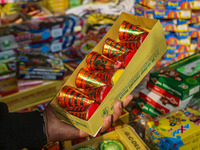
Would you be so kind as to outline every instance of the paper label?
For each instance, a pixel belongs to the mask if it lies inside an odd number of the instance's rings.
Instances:
[[[55,38],[62,36],[62,29],[60,28],[56,29],[53,29],[51,32],[52,37]]]
[[[51,44],[51,51],[53,52],[57,52],[61,50],[62,50],[62,43],[54,43],[56,44]]]

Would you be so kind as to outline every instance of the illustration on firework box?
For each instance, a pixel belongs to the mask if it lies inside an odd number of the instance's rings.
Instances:
[[[150,73],[150,82],[163,89],[177,97],[183,100],[193,95],[198,92],[199,92],[200,88],[199,86],[200,84],[200,59],[200,54],[199,52],[197,53],[192,55],[167,66],[168,67],[161,68],[160,70]]]
[[[156,146],[160,148],[163,147],[168,147],[168,149],[179,148],[184,145],[199,137],[200,127],[199,129],[200,119],[200,112],[194,109],[189,108],[185,108],[180,110],[174,111],[164,116],[161,116],[157,118],[153,121],[147,123],[147,127],[146,130],[148,134],[145,136],[151,136],[148,138],[154,140],[152,141],[155,145]]]
[[[118,98],[114,98],[115,94],[114,95],[113,90],[118,93],[120,93],[120,89],[127,84],[134,82],[129,88],[134,88],[132,87],[137,85],[133,84],[142,78],[144,73],[146,73],[152,67],[156,60],[161,57],[164,53],[163,48],[164,50],[167,42],[164,42],[164,32],[161,32],[163,35],[161,39],[160,39],[164,45],[160,45],[155,51],[155,47],[157,44],[151,48],[151,52],[147,50],[149,54],[146,57],[148,61],[143,61],[139,64],[144,67],[138,71],[141,77],[136,79],[135,73],[131,73],[130,64],[134,65],[132,60],[134,56],[140,62],[135,55],[140,55],[144,49],[139,49],[143,44],[148,36],[150,30],[157,21],[158,20],[153,20],[152,24],[140,24],[134,25],[130,19],[125,20],[119,17],[116,25],[113,25],[108,32],[103,38],[95,47],[85,58],[80,64],[69,78],[56,96],[51,103],[57,116],[67,122],[93,135],[97,133],[98,128],[100,129],[102,124],[99,121],[103,121],[104,115],[112,113],[113,106],[114,102],[118,99],[124,99],[125,97],[131,89],[126,89],[126,93],[122,95],[118,95]],[[99,117],[98,121],[99,123],[94,126],[93,124],[96,117]],[[119,80],[126,79],[127,80],[123,80],[123,84],[120,84],[121,88],[119,88]],[[136,17],[135,19],[140,23],[140,19],[145,19]],[[162,29],[162,27],[158,22],[158,26]],[[124,75],[128,73],[130,78]],[[133,75],[135,80],[133,81],[131,80],[133,77]],[[129,15],[125,13],[121,13],[124,15]],[[152,57],[148,56],[152,54]],[[108,95],[113,97],[108,97]],[[129,79],[131,82],[128,82]]]

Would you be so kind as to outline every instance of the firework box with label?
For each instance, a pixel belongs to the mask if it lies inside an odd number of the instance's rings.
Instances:
[[[180,32],[187,32],[189,29],[189,25],[187,24],[176,24],[172,21],[167,20],[169,21],[163,20],[162,19],[161,23],[163,26],[163,30],[165,31]]]
[[[18,88],[16,75],[17,55],[15,50],[8,50],[0,52],[0,97],[3,97],[16,92],[18,91]]]
[[[189,31],[188,31],[191,38],[196,38],[200,37],[200,31],[197,29],[190,28]]]
[[[178,39],[176,35],[175,34],[175,33],[170,32],[170,33],[165,35],[166,41],[168,45],[188,45],[188,47],[191,43],[191,39],[189,35],[187,38],[182,39]]]
[[[137,3],[141,4],[150,8],[156,9],[154,8],[158,9],[162,9],[165,8],[165,0],[158,0],[160,1],[154,0],[136,0]]]
[[[187,103],[188,104],[192,97],[190,97],[182,101],[179,101],[179,104],[177,104],[177,101],[167,99],[166,100],[164,96],[158,95],[159,94],[152,92],[154,91],[149,91],[148,89],[144,89],[140,91],[139,95],[140,99],[141,99],[146,102],[153,107],[159,111],[160,113],[165,114],[170,112],[171,111],[179,109],[186,107]]]
[[[42,83],[38,84],[35,86],[27,87],[26,85],[25,88],[21,88],[24,87],[20,85],[19,81],[18,79],[16,82],[18,81],[18,91],[14,93],[10,94],[0,98],[0,101],[6,103],[8,106],[10,112],[15,112],[33,106],[51,101],[55,95],[59,90],[63,84],[67,79],[70,76],[66,76],[64,80],[45,81],[42,81]],[[27,81],[26,79],[26,84],[27,86],[27,82],[34,82],[32,81]],[[21,81],[23,82],[25,80],[20,80]],[[3,80],[4,82],[6,81],[4,80]],[[41,82],[41,80],[39,81]],[[36,81],[37,83],[37,80]]]
[[[155,117],[161,115],[162,113],[157,110],[146,102],[144,101],[140,98],[137,99],[137,104],[142,111],[152,116],[153,117]]]
[[[163,57],[163,60],[170,61],[177,61],[182,59],[188,56],[188,52],[178,52],[174,51],[176,52],[166,52]]]
[[[185,99],[193,95],[199,91],[200,78],[199,77],[200,71],[199,67],[200,61],[200,54],[199,52],[197,53],[192,55],[167,66],[168,67],[161,68],[159,71],[151,72],[149,81],[159,87],[170,93],[175,96],[181,99]]]
[[[190,9],[178,10],[173,9],[175,10],[161,9],[155,9],[154,12],[154,18],[159,19],[178,19],[176,18],[183,19],[190,19],[192,14],[192,12]]]
[[[114,40],[119,41],[119,27],[121,26],[122,22],[127,21],[142,28],[147,30],[149,33],[135,54],[132,58],[115,84],[95,112],[89,120],[84,120],[69,114],[59,105],[57,97],[59,93],[57,95],[50,103],[52,106],[58,118],[88,133],[94,137],[102,127],[104,117],[108,114],[113,114],[113,107],[114,103],[118,100],[123,101],[139,83],[145,76],[155,64],[164,54],[167,48],[163,30],[159,20],[153,19],[149,19],[133,15],[123,12],[102,39],[90,53],[95,52],[102,54],[102,49],[107,38],[110,38]],[[76,77],[80,70],[84,67],[86,67],[86,58],[84,58],[77,68],[65,83],[62,87],[66,86],[76,87],[75,80],[76,82]]]
[[[136,132],[131,126],[127,125],[124,126],[124,127],[116,129],[116,130],[110,132],[98,137],[92,139],[88,141],[84,142],[81,143],[68,148],[66,149],[69,150],[76,150],[80,149],[84,147],[89,149],[90,148],[91,150],[100,148],[100,144],[105,140],[109,140],[110,145],[112,145],[112,140],[116,140],[121,143],[117,143],[124,146],[120,147],[116,147],[119,145],[114,145],[116,146],[115,148],[130,150],[136,149],[139,150],[149,150],[149,149],[145,143],[142,140]],[[107,149],[109,149],[109,145],[106,146],[108,146]]]
[[[30,51],[32,52],[49,53],[54,53],[59,52],[65,49],[66,49],[73,44],[76,39],[81,39],[82,34],[78,35],[72,34],[73,35],[69,35],[56,39],[54,39],[48,42],[46,42],[35,44],[30,45],[22,47],[19,48],[20,51],[25,52],[25,53]]]
[[[165,5],[166,9],[190,9],[190,6],[189,1],[181,0],[166,0]]]
[[[195,144],[194,143],[194,142],[199,140],[199,136],[200,130],[199,126],[200,120],[200,113],[197,111],[193,109],[189,108],[185,108],[180,110],[174,111],[169,114],[165,116],[159,117],[155,120],[147,123],[146,130],[146,138],[148,137],[153,140],[152,141],[159,149],[163,146],[167,147],[169,149],[174,149],[183,148],[187,145]]]
[[[79,20],[77,19],[78,17],[71,15],[61,15],[61,16],[46,18],[39,20],[35,20],[23,22],[19,24],[16,24],[12,26],[15,30],[17,32],[13,33],[16,36],[18,36],[18,40],[20,40],[27,36],[28,34],[31,37],[27,43],[36,44],[36,43],[47,42],[53,39],[59,38],[71,33],[81,31],[83,27],[83,20],[79,18]]]
[[[138,4],[140,3],[135,3],[134,7],[135,9],[135,15],[141,16],[144,17],[153,19],[153,9],[151,9],[145,6]]]
[[[23,54],[25,53],[19,53],[18,57],[19,61],[18,79],[34,79],[53,80],[61,80],[64,78],[65,72],[66,71],[63,64],[62,60],[58,57],[55,57],[55,56],[52,58],[53,55],[36,53],[29,53]]]
[[[183,102],[180,102],[185,100],[183,100],[179,98],[178,98],[170,93],[159,87],[149,82],[147,82],[147,89],[157,94],[158,95],[162,96],[164,98],[169,101],[171,101],[168,103],[172,103],[176,106],[182,105],[180,104]],[[190,97],[189,100],[191,99]]]
[[[190,8],[194,10],[199,9],[200,9],[200,1],[198,0],[189,0]]]
[[[167,47],[167,51],[165,52],[169,53],[173,53],[184,52],[188,52],[189,50],[189,46],[185,45],[168,45]]]

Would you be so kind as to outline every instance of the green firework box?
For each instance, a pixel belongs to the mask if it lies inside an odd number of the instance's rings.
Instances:
[[[183,100],[193,95],[198,92],[199,92],[200,88],[200,52],[199,52],[190,56],[178,61],[163,68],[157,71],[150,73],[150,77],[149,81],[155,85],[161,88],[175,96]]]

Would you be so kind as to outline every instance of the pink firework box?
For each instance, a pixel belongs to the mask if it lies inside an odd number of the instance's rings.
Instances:
[[[142,100],[147,102],[150,105],[155,108],[160,112],[163,114],[169,113],[171,111],[180,109],[186,107],[186,106],[192,97],[192,96],[188,98],[183,101],[179,101],[179,103],[178,107],[176,102],[177,101],[173,101],[174,103],[173,103],[172,103],[167,99],[164,98],[166,97],[157,94],[152,91],[149,91],[148,89],[144,89],[140,91],[139,96]],[[175,105],[173,104],[175,103],[177,105]]]

